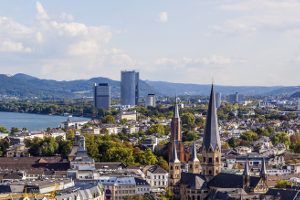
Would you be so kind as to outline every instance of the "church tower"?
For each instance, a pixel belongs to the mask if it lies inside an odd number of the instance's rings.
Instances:
[[[173,145],[172,155],[171,159],[169,163],[169,186],[170,186],[172,190],[173,185],[174,186],[180,181],[181,177],[181,163],[177,156],[176,145]],[[174,142],[175,144],[175,141]]]
[[[188,171],[189,173],[198,174],[200,173],[200,162],[197,156],[197,152],[195,144],[195,143],[194,141],[193,146],[192,153],[190,158],[188,162]]]
[[[173,146],[175,145],[177,150],[177,156],[180,162],[183,163],[185,160],[184,145],[182,141],[181,124],[181,120],[179,115],[179,111],[178,106],[176,98],[175,100],[176,102],[174,106],[174,114],[171,123],[171,136],[170,141],[168,148],[169,152],[168,156],[169,158],[169,162],[170,162],[172,157],[172,153],[174,148]]]
[[[206,178],[208,180],[210,180],[219,173],[220,173],[221,169],[221,145],[218,127],[217,113],[215,97],[214,90],[214,86],[212,85],[207,115],[206,120],[206,124],[203,141],[202,148],[202,173]]]
[[[250,172],[248,163],[248,159],[245,164],[244,171],[242,177],[243,175],[243,188],[245,191],[249,191],[250,183]]]

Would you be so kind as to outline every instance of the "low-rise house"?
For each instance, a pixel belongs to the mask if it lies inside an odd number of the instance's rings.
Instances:
[[[168,172],[159,166],[158,165],[154,165],[148,169],[146,173],[147,173],[147,181],[151,186],[151,188],[166,188],[168,185]]]
[[[29,155],[28,150],[29,149],[25,147],[25,144],[20,143],[22,144],[17,144],[10,146],[7,150],[6,156],[9,157],[28,157]]]

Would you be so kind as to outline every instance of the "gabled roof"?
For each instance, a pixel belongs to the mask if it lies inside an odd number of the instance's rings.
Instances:
[[[293,200],[298,198],[296,197],[300,197],[300,194],[299,190],[285,189],[281,189],[271,188],[267,191],[266,195],[270,195],[275,196],[279,195],[280,197],[280,199],[287,200]]]
[[[176,140],[175,142],[174,140],[173,145],[172,157],[170,161],[170,162],[175,163],[180,163],[180,162],[177,156],[176,144]]]
[[[244,176],[250,176],[250,172],[248,163],[248,159],[245,164],[245,165],[243,173]]]
[[[240,175],[225,173],[220,173],[214,177],[208,183],[208,187],[227,188],[243,188],[243,177],[244,176]],[[260,177],[252,176],[250,176],[250,188],[255,188],[257,185],[260,179]]]
[[[173,118],[180,118],[179,114],[178,103],[177,105],[177,100],[175,100],[176,102],[174,108],[174,113]]]
[[[214,89],[213,84],[211,90],[210,98],[206,120],[206,124],[204,136],[203,141],[203,147],[204,147],[207,152],[211,146],[213,151],[218,147],[221,151],[221,145],[218,127],[217,112],[215,98]]]
[[[147,170],[154,174],[163,174],[168,173],[168,172],[159,166],[157,165],[155,165],[151,167]]]
[[[188,173],[182,172],[181,174],[181,178],[179,184],[182,185],[180,184],[186,185],[187,188],[198,189],[203,189],[207,187],[206,182],[206,181],[205,177],[199,174]]]
[[[192,153],[190,158],[189,161],[194,162],[199,162],[199,160],[197,156],[197,152],[195,143],[194,141],[192,148]]]
[[[260,175],[266,175],[267,174],[266,171],[265,159],[263,157],[262,165],[260,173]]]

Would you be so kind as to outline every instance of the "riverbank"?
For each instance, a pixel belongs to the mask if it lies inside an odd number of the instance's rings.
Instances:
[[[0,112],[0,126],[6,127],[9,131],[12,127],[16,127],[20,129],[25,128],[29,129],[27,130],[47,129],[48,127],[53,128],[58,128],[60,124],[68,119],[68,116],[49,115],[41,114],[26,113],[12,112]],[[83,120],[90,120],[90,118],[80,117],[72,117],[71,119],[72,121]]]

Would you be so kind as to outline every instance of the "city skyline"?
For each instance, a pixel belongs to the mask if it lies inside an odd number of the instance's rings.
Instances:
[[[8,74],[15,74],[20,72],[47,79],[63,80],[86,79],[99,76],[120,80],[119,72],[126,69],[139,71],[143,80],[163,81],[183,83],[210,84],[213,77],[218,85],[254,85],[271,86],[278,85],[291,86],[300,85],[296,76],[300,72],[299,63],[300,51],[298,37],[300,30],[300,23],[298,11],[300,7],[300,1],[290,0],[282,2],[274,0],[216,1],[198,1],[176,2],[166,1],[142,2],[134,1],[118,2],[92,1],[88,2],[72,1],[31,1],[21,2],[4,0],[0,12],[0,43],[1,73]]]

